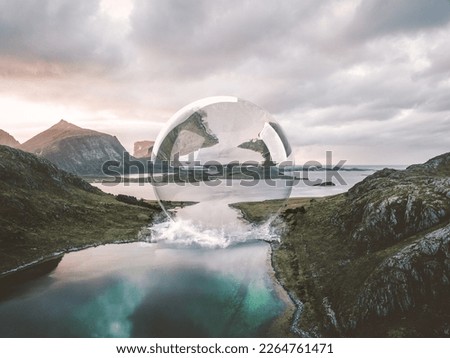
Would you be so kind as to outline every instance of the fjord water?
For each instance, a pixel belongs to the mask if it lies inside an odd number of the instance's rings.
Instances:
[[[407,167],[404,165],[377,165],[363,166],[359,165],[344,171],[328,171],[328,175],[326,171],[309,171],[306,175],[302,172],[296,172],[296,176],[308,178],[310,182],[301,181],[297,181],[292,188],[290,197],[317,197],[333,195],[348,191],[351,187],[376,171],[387,167],[393,169],[402,170]],[[156,201],[156,197],[153,191],[148,189],[148,185],[141,185],[138,183],[128,182],[121,185],[114,183],[110,184],[104,183],[93,183],[93,185],[99,187],[104,191],[114,194],[125,194]],[[325,182],[332,181],[336,186],[314,186],[315,183]],[[270,192],[275,193],[270,187],[264,195],[271,195]],[[337,173],[343,179],[342,183],[336,178]],[[251,200],[257,200],[258,193]],[[137,177],[131,174],[130,177]]]
[[[254,242],[218,250],[204,249],[175,248],[157,244],[138,243],[102,246],[68,254],[53,272],[30,283],[16,295],[0,303],[0,337],[250,337],[264,335],[268,324],[283,311],[285,305],[276,294],[273,282],[267,270],[268,247],[266,243]]]
[[[270,231],[269,225],[252,226],[238,219],[239,213],[228,207],[228,203],[243,201],[242,195],[232,196],[225,187],[213,206],[206,200],[199,206],[193,204],[177,211],[180,220],[162,222],[151,227],[152,235],[148,243],[136,243],[101,246],[67,254],[51,273],[24,284],[13,294],[0,299],[0,337],[254,337],[267,335],[271,322],[285,311],[287,303],[271,272],[269,244],[261,240],[276,240],[278,236]],[[323,187],[293,187],[294,196],[324,196],[344,191],[373,172],[344,172],[349,186]],[[100,186],[105,191],[133,195],[139,198],[154,199],[152,190],[147,186],[132,184],[128,186]],[[249,191],[247,200],[257,201],[263,198],[275,198],[277,194],[270,188],[259,187],[259,190]],[[205,228],[189,220],[203,211],[210,226]],[[210,197],[213,192],[201,191]],[[217,231],[217,223],[224,229]]]
[[[200,210],[205,211],[207,218],[206,223],[212,224],[212,219],[217,218],[216,225],[202,227],[189,219],[198,215],[196,205],[184,207],[176,212],[180,219],[176,221],[166,220],[152,226],[148,242],[107,245],[66,254],[56,268],[49,274],[22,285],[16,293],[0,301],[0,337],[255,337],[267,335],[269,326],[287,307],[286,299],[274,280],[270,264],[270,245],[262,240],[275,239],[268,225],[254,227],[238,219],[238,212],[228,207],[227,203],[239,201],[239,197],[232,197],[230,189],[225,189],[214,203],[203,201]],[[147,186],[148,194],[152,190]],[[203,191],[208,198],[208,191]]]

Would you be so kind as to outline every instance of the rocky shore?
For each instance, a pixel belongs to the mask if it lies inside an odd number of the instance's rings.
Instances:
[[[450,308],[447,301],[450,296],[450,262],[449,257],[450,235],[450,152],[429,160],[425,164],[411,166],[402,171],[385,169],[375,173],[356,185],[346,193],[330,197],[311,199],[305,198],[291,199],[282,210],[276,225],[282,230],[282,241],[274,252],[273,263],[281,282],[301,306],[301,316],[297,318],[293,328],[299,335],[337,337],[450,337]],[[261,221],[274,213],[279,203],[268,202],[235,204],[249,221]]]

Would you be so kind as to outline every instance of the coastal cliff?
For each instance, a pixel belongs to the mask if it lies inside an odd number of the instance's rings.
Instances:
[[[346,193],[330,197],[311,199],[291,199],[281,213],[282,240],[274,255],[274,265],[284,286],[303,303],[301,315],[294,328],[306,335],[315,336],[406,337],[450,337],[450,308],[447,301],[450,296],[450,152],[434,158],[423,164],[411,166],[402,171],[387,169],[379,171],[357,184]],[[239,207],[248,219],[261,219],[256,208],[258,204],[245,203]],[[265,212],[270,212],[271,202],[264,202]]]

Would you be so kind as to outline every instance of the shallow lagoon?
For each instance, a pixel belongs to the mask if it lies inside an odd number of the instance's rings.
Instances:
[[[0,337],[250,337],[265,336],[272,320],[284,311],[286,304],[279,297],[268,267],[269,244],[262,242],[250,242],[231,246],[225,249],[176,248],[157,243],[153,244],[137,243],[101,246],[67,254],[52,273],[23,285],[20,292],[0,303]]]

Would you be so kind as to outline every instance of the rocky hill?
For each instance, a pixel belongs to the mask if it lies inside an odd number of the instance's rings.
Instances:
[[[319,199],[291,199],[282,213],[284,231],[281,244],[274,254],[274,263],[282,282],[301,302],[301,318],[296,324],[296,329],[306,335],[319,336],[338,336],[393,337],[397,336],[420,337],[450,337],[450,253],[450,153],[446,153],[420,165],[413,165],[402,171],[387,169],[379,171],[357,184],[346,193]],[[263,219],[261,207],[250,203],[240,206],[248,219]],[[265,215],[270,212],[271,202],[265,202]]]
[[[64,252],[71,249],[111,242],[135,240],[141,227],[147,224],[153,215],[160,212],[158,205],[144,207],[137,205],[129,205],[111,195],[104,193],[78,177],[60,170],[47,160],[25,152],[5,146],[0,147],[0,273],[50,256],[56,252]]]
[[[106,161],[113,160],[122,163],[125,149],[116,137],[103,133],[87,129],[81,128],[62,119],[60,122],[22,144],[20,148],[25,151],[44,157],[65,171],[79,175],[94,175],[98,176],[102,175],[102,166]]]
[[[134,149],[133,156],[136,158],[150,158],[152,152],[153,146],[155,142],[153,141],[146,140],[144,141],[139,141],[134,143]]]
[[[12,136],[8,133],[3,130],[0,129],[0,145],[6,145],[14,148],[18,148],[20,145],[20,143]]]

